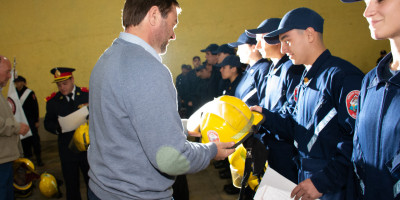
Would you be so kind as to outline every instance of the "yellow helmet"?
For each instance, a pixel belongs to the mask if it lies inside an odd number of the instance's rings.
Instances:
[[[59,194],[58,185],[57,187],[57,182],[54,176],[48,173],[42,173],[40,177],[39,188],[40,191],[42,195],[49,198],[54,197]]]
[[[233,185],[238,188],[241,188],[241,184],[244,173],[245,163],[247,151],[246,150],[242,144],[240,144],[236,149],[234,153],[233,153],[228,157],[229,163],[230,161],[230,166],[232,177]],[[256,191],[258,187],[259,183],[258,178],[251,173],[247,183],[249,183],[248,184],[252,190]],[[265,167],[265,169],[268,165],[267,161]]]
[[[17,197],[27,197],[31,195],[32,189],[32,182],[33,180],[38,178],[39,177],[37,173],[35,171],[35,167],[33,163],[33,162],[26,158],[18,158],[18,159],[14,161],[13,165],[14,175],[13,180],[13,184],[16,198]]]
[[[241,100],[235,97],[231,96],[224,95],[219,97],[208,103],[202,108],[202,112],[200,122],[200,130],[202,137],[202,143],[215,142],[231,142],[240,143],[244,141],[250,130],[253,125],[258,125],[262,122],[263,118],[262,114],[254,111],[250,111],[249,107]]]
[[[87,122],[83,124],[76,129],[73,137],[73,141],[75,145],[76,148],[80,151],[87,151],[88,147],[90,143],[89,134],[89,126]]]

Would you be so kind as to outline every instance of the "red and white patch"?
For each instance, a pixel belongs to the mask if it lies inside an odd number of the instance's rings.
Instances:
[[[211,142],[220,142],[219,136],[217,132],[213,130],[209,130],[207,133],[207,135],[210,143]]]
[[[348,113],[352,118],[356,119],[357,116],[358,104],[359,95],[360,91],[358,90],[354,90],[350,92],[349,92],[346,97],[346,106]]]
[[[7,99],[10,106],[13,114],[15,115],[16,111],[16,106],[14,100],[13,102],[13,98],[12,100],[9,96],[8,99]]]
[[[299,86],[297,86],[294,90],[293,95],[295,103],[296,102],[298,101],[299,90]]]

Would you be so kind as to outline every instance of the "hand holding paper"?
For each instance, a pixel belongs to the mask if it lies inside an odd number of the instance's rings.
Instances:
[[[86,119],[89,113],[88,108],[86,105],[78,110],[64,117],[59,116],[58,119],[60,125],[63,133],[72,131],[76,129],[81,125],[86,122]]]

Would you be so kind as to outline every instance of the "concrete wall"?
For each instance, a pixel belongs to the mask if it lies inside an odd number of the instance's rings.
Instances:
[[[39,100],[40,116],[45,117],[45,103],[44,98],[57,90],[56,85],[52,83],[51,68],[58,66],[74,67],[78,70],[74,74],[77,86],[88,86],[90,73],[97,60],[102,53],[123,30],[121,23],[121,12],[124,4],[124,0],[73,0],[65,1],[43,0],[39,1],[31,0],[15,0],[11,1],[3,1],[0,10],[0,54],[4,55],[11,59],[16,56],[18,73],[26,77],[28,81],[28,86],[35,91]],[[333,54],[348,60],[365,72],[369,71],[374,66],[380,50],[384,49],[389,51],[389,43],[385,41],[375,41],[370,38],[367,21],[361,16],[365,6],[362,2],[351,4],[344,4],[337,0],[245,0],[179,0],[183,10],[179,18],[179,23],[176,30],[177,40],[170,43],[167,54],[163,56],[163,61],[171,70],[175,78],[180,72],[180,67],[182,63],[191,64],[191,58],[195,55],[199,55],[204,61],[204,54],[199,51],[211,43],[221,44],[236,41],[238,37],[245,29],[256,28],[260,22],[267,18],[276,17],[282,17],[287,11],[299,7],[308,7],[317,11],[325,20],[324,38],[327,46]],[[8,86],[2,92],[6,95]]]

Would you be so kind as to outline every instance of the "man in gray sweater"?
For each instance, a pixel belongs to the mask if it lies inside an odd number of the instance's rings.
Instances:
[[[222,160],[233,152],[233,143],[216,143],[200,144],[187,141],[177,109],[177,98],[170,71],[162,64],[160,54],[164,54],[169,41],[175,39],[174,29],[178,22],[177,16],[180,10],[177,0],[126,0],[123,12],[123,25],[125,29],[100,58],[91,73],[89,101],[90,113],[90,136],[91,142],[88,152],[88,159],[90,166],[89,199],[172,199],[172,185],[176,175],[197,172],[207,167],[211,159]]]

